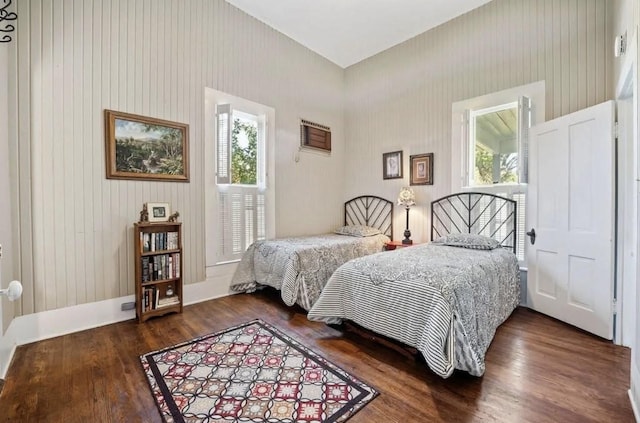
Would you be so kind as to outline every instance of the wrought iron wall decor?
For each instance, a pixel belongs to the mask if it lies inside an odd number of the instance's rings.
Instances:
[[[4,43],[12,41],[11,33],[15,30],[15,26],[7,21],[12,21],[17,20],[17,14],[13,12],[7,10],[11,4],[12,0],[0,0],[0,32],[3,33],[0,37],[0,42]]]

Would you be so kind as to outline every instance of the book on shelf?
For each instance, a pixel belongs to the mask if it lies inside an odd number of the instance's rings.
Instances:
[[[153,288],[145,288],[143,292],[143,302],[142,307],[143,311],[149,311],[151,308],[152,304],[151,300],[151,296],[153,292]]]
[[[150,257],[144,255],[141,259],[141,272],[142,282],[146,282],[150,281],[149,266]]]
[[[143,232],[140,232],[140,244],[141,250],[142,252],[146,252],[150,251],[150,246],[148,234]]]
[[[173,250],[173,249],[177,249],[179,248],[178,243],[178,232],[169,232],[168,235],[168,249]]]
[[[143,256],[140,258],[141,266],[141,281],[143,282],[156,281],[165,279],[180,278],[180,253],[168,253],[149,256]]]
[[[152,233],[140,232],[140,244],[142,252],[151,252],[167,250],[174,250],[179,249],[178,232],[164,232]]]
[[[155,287],[144,288],[143,292],[143,296],[142,307],[143,312],[147,312],[152,311],[156,309],[168,306],[175,305],[180,303],[179,295],[172,295],[164,298],[160,298],[160,288],[153,286]]]
[[[144,288],[143,293],[142,303],[141,307],[143,311],[146,311],[148,306],[147,290],[145,289]]]
[[[168,297],[160,298],[157,300],[156,307],[158,308],[172,305],[179,304],[180,301],[178,295],[174,295]]]

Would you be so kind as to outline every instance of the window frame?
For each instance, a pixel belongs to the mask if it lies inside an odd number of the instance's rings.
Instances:
[[[521,141],[519,136],[520,118],[521,113],[519,112],[520,103],[517,99],[508,103],[491,106],[487,108],[474,109],[470,109],[468,122],[469,128],[467,155],[467,174],[465,187],[483,188],[494,185],[510,185],[514,183],[502,184],[501,183],[488,185],[483,185],[472,183],[475,182],[475,152],[477,148],[476,142],[471,141],[472,136],[475,132],[476,126],[476,122],[475,118],[492,113],[515,108],[518,115],[518,128],[516,128],[518,140],[518,178],[519,182],[515,184],[523,184],[520,180],[520,176],[522,172],[520,172],[521,164]]]
[[[216,150],[218,153],[216,157],[216,183],[218,186],[223,185],[228,185],[240,187],[255,187],[260,189],[264,189],[266,185],[265,156],[265,133],[266,120],[264,115],[257,115],[243,111],[233,107],[233,104],[217,104],[216,108],[218,111],[217,116],[219,116],[221,107],[223,109],[222,113],[229,114],[229,125],[227,133],[228,138],[226,143],[225,150],[226,160],[220,158],[220,144],[218,140],[220,136],[220,118],[216,119],[217,126],[216,135]],[[236,116],[245,121],[251,121],[255,123],[257,127],[257,136],[258,140],[256,163],[256,184],[238,184],[232,182],[233,176],[232,165],[233,159],[232,134]],[[224,170],[222,177],[219,169],[223,166]],[[228,111],[226,105],[230,109]]]
[[[238,262],[247,246],[243,246],[242,252],[233,255],[221,254],[219,241],[224,235],[221,228],[219,217],[220,209],[220,193],[226,193],[230,195],[240,192],[254,192],[264,196],[264,233],[259,234],[266,238],[273,238],[275,234],[275,161],[274,157],[275,135],[275,110],[271,107],[205,87],[205,147],[204,152],[205,158],[205,219],[206,235],[205,244],[207,268]],[[230,104],[230,110],[236,110],[238,114],[245,114],[257,117],[260,121],[258,127],[258,180],[256,185],[232,184],[230,172],[231,154],[231,140],[229,136],[229,154],[228,158],[229,168],[228,179],[219,183],[218,178],[218,123],[217,106],[221,104]],[[247,243],[244,231],[241,236],[243,243]],[[234,122],[232,116],[229,122]],[[254,206],[259,207],[257,201]],[[261,137],[264,141],[260,142]]]
[[[522,97],[528,97],[531,101],[530,127],[545,121],[545,81],[540,81],[504,90],[452,103],[452,138],[451,161],[451,192],[473,191],[490,193],[498,195],[502,194],[510,198],[514,195],[522,194],[527,195],[527,184],[522,182],[516,183],[484,185],[469,185],[469,174],[471,167],[469,162],[470,158],[469,146],[470,134],[470,110],[483,110],[502,105],[512,103]],[[524,233],[520,233],[526,226],[526,209],[523,213],[525,217],[524,222],[518,221],[519,232],[518,237],[518,242],[524,241]],[[519,180],[526,180],[528,167],[519,165]],[[526,250],[527,242],[523,242],[522,259],[520,263],[521,267],[526,268]],[[519,157],[523,156],[519,146]]]

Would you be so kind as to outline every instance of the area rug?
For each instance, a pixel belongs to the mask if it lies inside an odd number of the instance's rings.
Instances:
[[[164,349],[146,354],[140,357],[152,391],[164,421],[169,422],[267,422],[271,423],[316,422],[344,422],[379,394],[376,390],[304,346],[273,326],[261,320],[256,320]]]

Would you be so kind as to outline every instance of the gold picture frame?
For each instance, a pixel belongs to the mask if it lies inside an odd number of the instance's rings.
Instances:
[[[105,109],[104,114],[106,161],[106,178],[111,179],[118,179],[189,182],[188,125],[181,123],[110,110]]]
[[[428,154],[410,155],[410,185],[433,185],[433,163],[434,153],[426,153]]]

